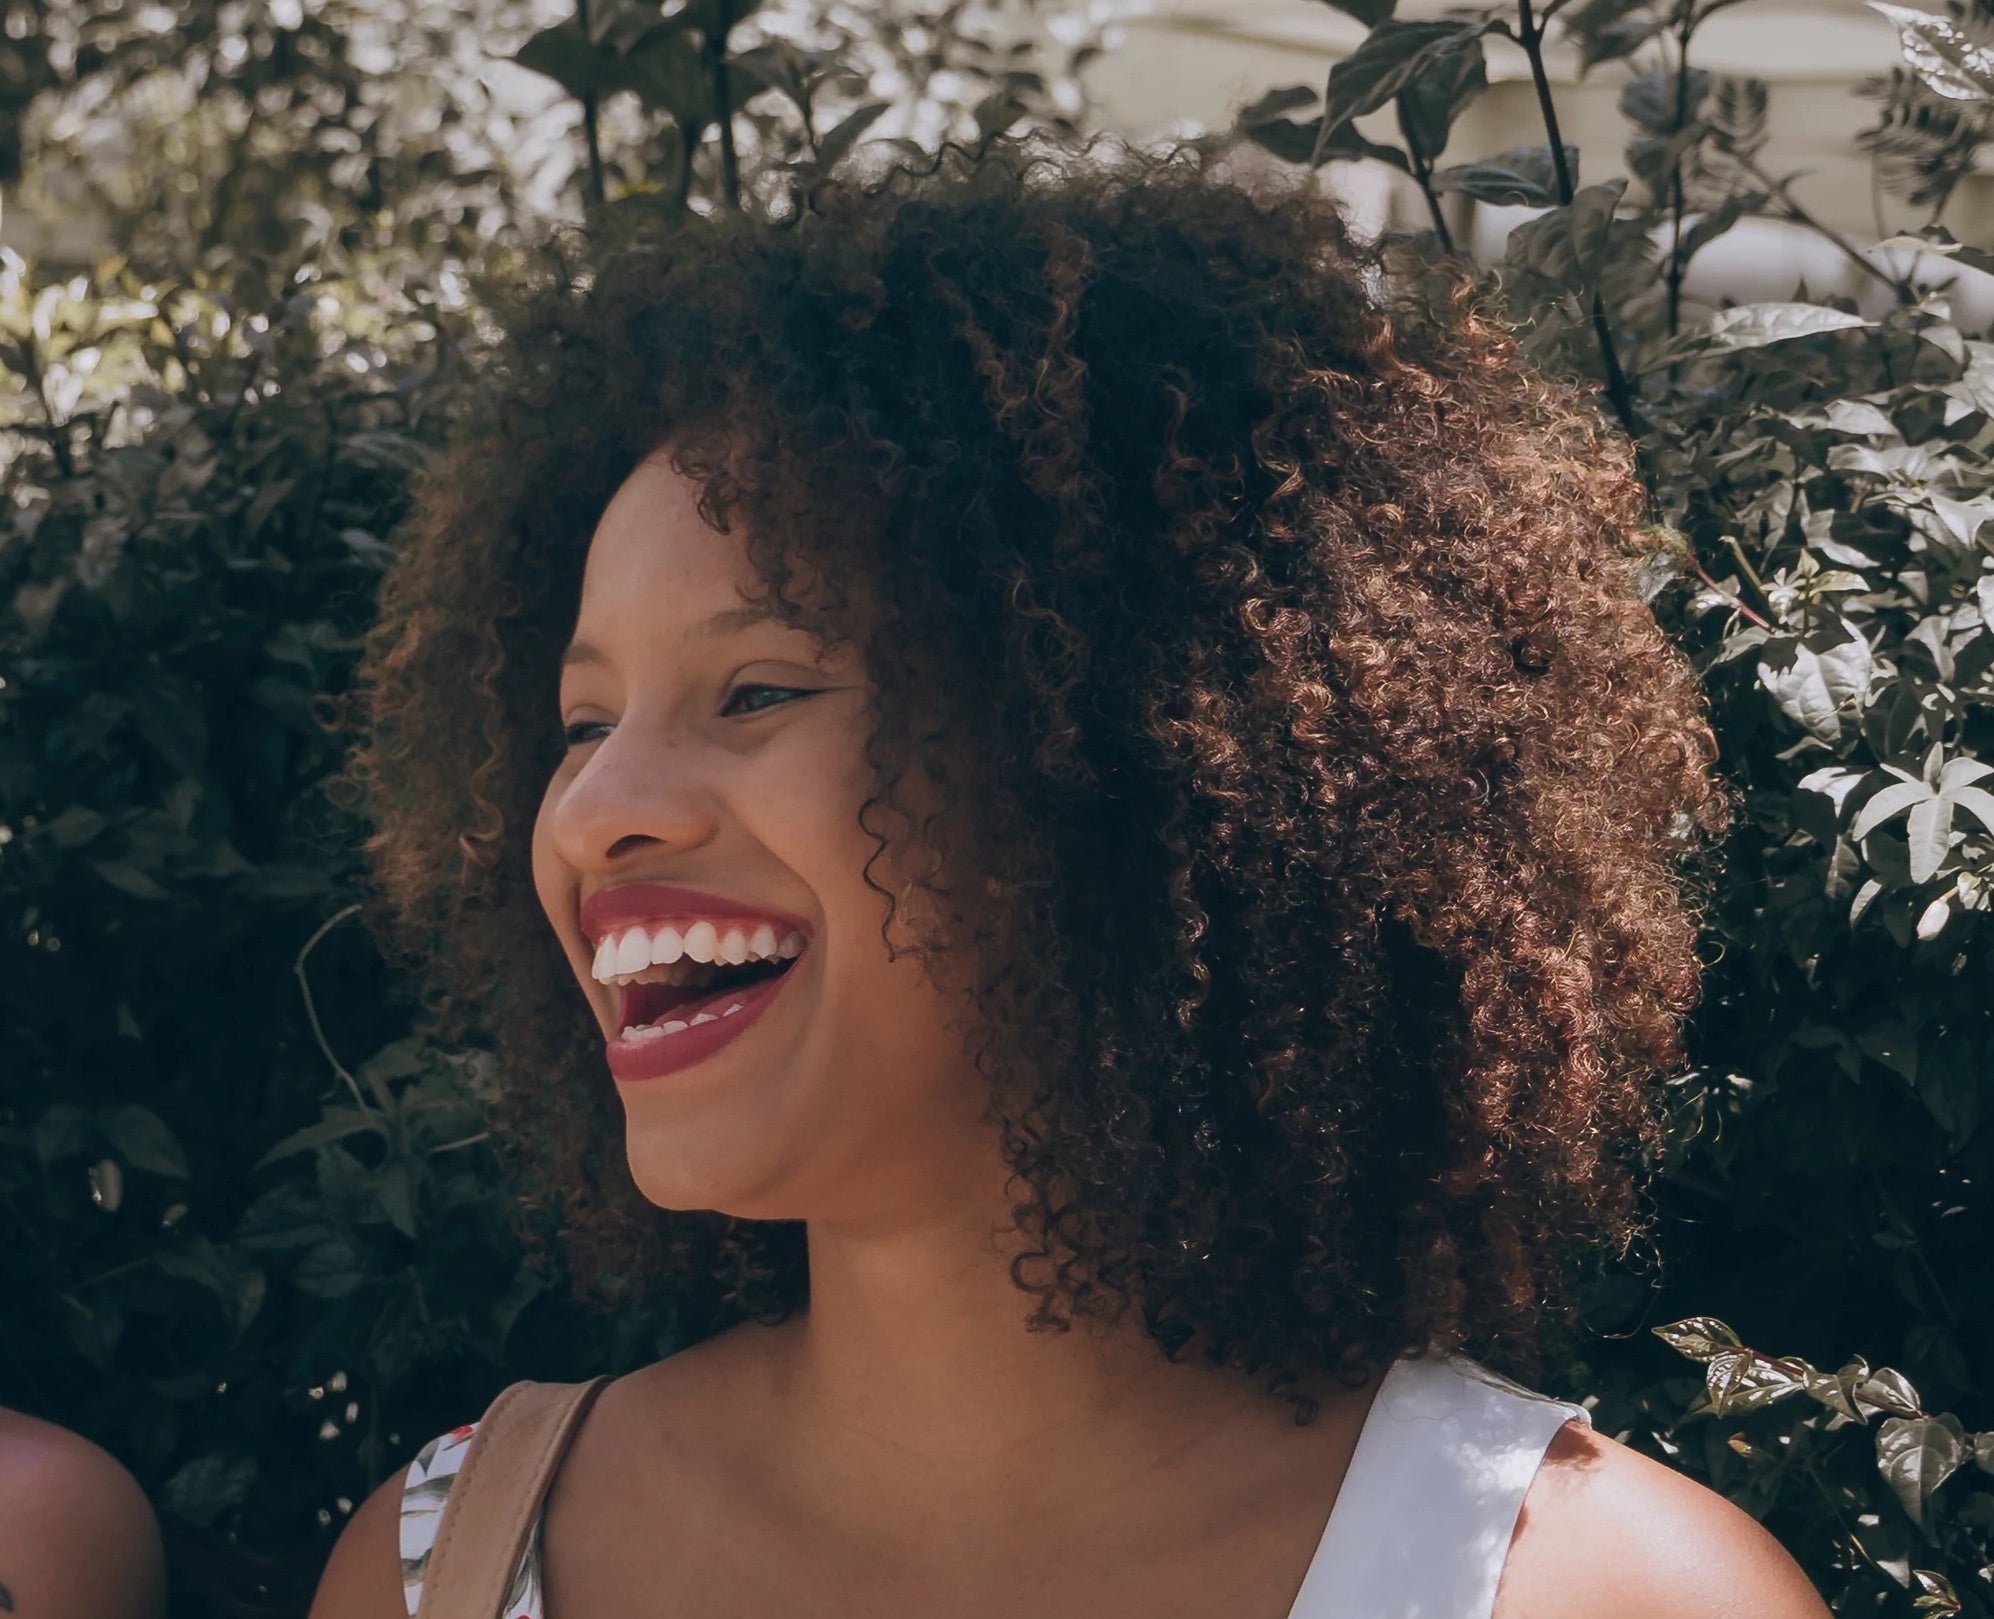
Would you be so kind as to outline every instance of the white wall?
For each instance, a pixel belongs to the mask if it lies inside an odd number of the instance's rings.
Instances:
[[[1760,158],[1772,175],[1795,178],[1791,194],[1811,214],[1862,246],[1921,222],[1921,212],[1871,191],[1869,159],[1855,143],[1856,131],[1875,120],[1877,104],[1854,94],[1854,85],[1899,63],[1895,29],[1860,0],[1752,0],[1714,15],[1697,34],[1691,61],[1713,71],[1758,77],[1769,84],[1769,141]],[[1363,26],[1317,0],[1151,0],[1121,22],[1122,42],[1087,70],[1108,125],[1138,136],[1188,122],[1210,129],[1228,124],[1239,107],[1279,85],[1321,86],[1331,64],[1363,38]],[[1790,296],[1803,276],[1812,290],[1865,294],[1867,278],[1831,245],[1804,230],[1749,219],[1698,257],[1689,291],[1702,297],[1775,298]],[[1547,60],[1562,132],[1585,156],[1582,184],[1623,174],[1626,127],[1616,103],[1631,70],[1626,63],[1602,63],[1580,78],[1574,53],[1553,50]],[[1488,91],[1460,119],[1449,151],[1450,162],[1544,139],[1525,55],[1507,40],[1490,39]],[[1375,164],[1334,164],[1325,173],[1359,226],[1425,223],[1426,208],[1409,178]],[[1498,250],[1503,234],[1530,210],[1485,207],[1456,197],[1455,234],[1480,254]],[[1947,214],[1947,223],[1964,241],[1994,238],[1994,180],[1971,175]],[[1401,0],[1398,16],[1440,15],[1447,0]],[[1965,271],[1969,298],[1984,300],[1993,281]],[[1393,134],[1388,112],[1363,121],[1381,139]]]

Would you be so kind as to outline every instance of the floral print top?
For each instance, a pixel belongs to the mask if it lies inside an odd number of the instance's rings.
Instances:
[[[444,1507],[478,1425],[474,1423],[459,1427],[429,1442],[410,1465],[404,1485],[399,1524],[399,1546],[406,1610],[411,1619],[418,1613],[432,1548],[436,1540]],[[496,1619],[542,1619],[544,1608],[540,1568],[540,1523],[538,1518]]]

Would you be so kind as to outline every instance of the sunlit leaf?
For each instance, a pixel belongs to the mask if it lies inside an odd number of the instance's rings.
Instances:
[[[1876,1447],[1879,1470],[1914,1522],[1924,1526],[1930,1496],[1962,1465],[1969,1455],[1961,1423],[1949,1413],[1935,1417],[1885,1419],[1877,1428]]]
[[[1752,348],[1828,332],[1875,326],[1875,322],[1862,316],[1814,304],[1771,302],[1739,305],[1720,311],[1713,319],[1705,334],[1710,346],[1720,349]]]
[[[1877,0],[1867,0],[1869,6],[1896,25],[1903,56],[1929,89],[1947,99],[1984,102],[1994,97],[1994,51],[1968,37],[1952,20],[1944,16]]]
[[[1726,1323],[1711,1317],[1692,1317],[1670,1324],[1651,1328],[1652,1332],[1679,1353],[1693,1360],[1708,1362],[1725,1351],[1741,1349],[1743,1345],[1734,1332]]]

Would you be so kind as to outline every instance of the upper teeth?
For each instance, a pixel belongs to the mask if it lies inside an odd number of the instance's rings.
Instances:
[[[601,983],[622,983],[656,965],[668,965],[681,961],[735,965],[755,960],[795,958],[805,945],[801,933],[792,930],[780,937],[770,923],[718,925],[703,918],[694,922],[635,925],[626,931],[606,936],[598,947],[591,973]]]

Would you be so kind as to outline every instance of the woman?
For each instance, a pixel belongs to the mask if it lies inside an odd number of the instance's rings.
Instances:
[[[1190,1619],[1531,1619],[1827,1612],[1783,1551],[1742,1512],[1486,1368],[1527,1376],[1584,1246],[1630,1234],[1631,1179],[1698,975],[1683,855],[1723,821],[1696,687],[1630,584],[1642,500],[1627,450],[1572,393],[1531,379],[1465,291],[1430,315],[1307,188],[1249,193],[1188,156],[1049,164],[1009,150],[875,186],[828,187],[789,229],[715,220],[554,279],[527,301],[457,455],[430,484],[366,657],[376,864],[405,941],[424,942],[497,1033],[506,1127],[565,1221],[573,1263],[620,1289],[670,1289],[697,1344],[606,1387],[566,1449],[517,1568],[492,1570],[494,1613],[576,1619],[922,1615]],[[320,1588],[318,1619],[398,1619],[419,1606],[470,1428],[437,1440],[356,1515]]]

